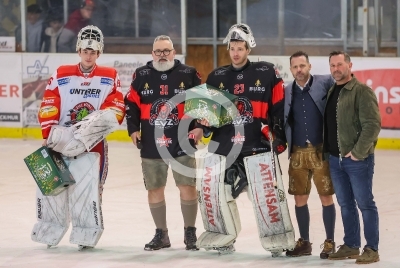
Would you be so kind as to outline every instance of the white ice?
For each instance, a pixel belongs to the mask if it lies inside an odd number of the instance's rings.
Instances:
[[[147,203],[147,197],[142,178],[139,152],[131,143],[109,142],[109,153],[110,166],[103,197],[103,210],[105,231],[96,248],[82,252],[78,251],[77,246],[69,243],[69,230],[58,246],[48,249],[43,245],[31,241],[30,233],[35,222],[35,183],[22,159],[40,147],[41,140],[0,139],[0,267],[18,267],[41,268],[54,267],[58,268],[87,267],[303,267],[346,267],[354,264],[355,260],[332,261],[319,259],[320,247],[325,238],[322,216],[322,208],[317,194],[313,185],[309,203],[311,218],[310,239],[313,244],[313,256],[290,258],[283,256],[274,258],[260,246],[251,203],[243,193],[237,201],[241,217],[242,230],[235,244],[236,252],[230,255],[218,256],[216,251],[201,251],[193,252],[184,250],[183,237],[183,220],[181,214],[178,191],[170,174],[166,189],[167,219],[172,248],[151,252],[144,251],[143,246],[153,238],[155,228]],[[381,261],[367,266],[387,268],[400,267],[400,177],[399,173],[400,163],[400,151],[378,150],[376,154],[376,163],[373,190],[380,217],[380,245],[379,250]],[[338,246],[343,243],[343,229],[340,213],[340,209],[335,200],[337,213],[335,239]],[[295,218],[293,196],[288,196],[292,220],[298,239],[298,230]],[[280,157],[286,188],[288,161],[285,152]],[[199,214],[197,220],[198,236],[204,231]]]

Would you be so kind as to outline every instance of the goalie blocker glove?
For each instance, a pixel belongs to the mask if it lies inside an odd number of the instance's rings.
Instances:
[[[248,184],[245,168],[243,162],[243,157],[240,157],[236,159],[236,160],[230,167],[226,169],[225,178],[225,182],[230,185],[231,185],[232,191],[232,196],[235,200]]]
[[[287,146],[286,141],[278,137],[273,133],[273,139],[272,146],[274,150],[275,153],[280,154],[284,152],[286,150]],[[262,142],[268,146],[271,147],[271,144],[269,138],[269,129],[268,125],[263,125],[262,127],[262,131],[263,135],[261,138]]]

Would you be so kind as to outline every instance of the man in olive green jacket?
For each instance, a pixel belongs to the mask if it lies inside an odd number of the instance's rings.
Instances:
[[[372,89],[357,80],[351,73],[352,63],[348,54],[341,51],[333,51],[329,57],[330,71],[336,82],[327,95],[327,103],[324,115],[324,150],[329,156],[330,172],[338,203],[341,208],[342,220],[344,228],[344,243],[337,252],[329,255],[329,259],[338,260],[349,258],[357,258],[356,263],[370,263],[379,261],[378,247],[379,241],[379,218],[372,191],[372,184],[374,169],[374,151],[381,126],[381,121],[377,99]],[[361,241],[360,236],[360,225],[356,203],[362,214],[366,244],[360,256]]]

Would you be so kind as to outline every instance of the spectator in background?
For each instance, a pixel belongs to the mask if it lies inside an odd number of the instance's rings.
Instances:
[[[0,25],[0,36],[8,36],[8,32]]]
[[[0,29],[2,29],[0,37],[1,36],[14,36],[16,27],[20,24],[20,10],[19,1],[4,0],[0,0]]]
[[[47,20],[48,24],[44,32],[43,38],[43,42],[41,51],[44,52],[56,53],[57,52],[57,48],[58,40],[63,29],[63,21],[62,14],[58,14],[54,13],[55,14],[49,14],[49,16]]]
[[[9,36],[9,34],[7,30],[0,24],[0,36]]]
[[[27,7],[27,14],[26,21],[27,19],[26,28],[27,39],[26,52],[40,52],[43,39],[44,22],[42,18],[42,11],[38,4],[32,4]],[[16,43],[20,45],[22,37],[21,28],[21,23],[15,30],[16,39]]]
[[[80,8],[72,12],[58,39],[57,52],[70,53],[75,52],[75,46],[77,38],[77,35],[80,29],[86,26],[88,26],[95,6],[93,0],[83,0]]]

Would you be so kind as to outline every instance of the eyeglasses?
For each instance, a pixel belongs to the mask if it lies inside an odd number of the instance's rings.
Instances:
[[[153,50],[153,53],[157,56],[161,56],[162,54],[166,56],[170,55],[168,54],[171,54],[169,53],[175,49],[171,49],[171,50],[166,49],[164,50]]]

